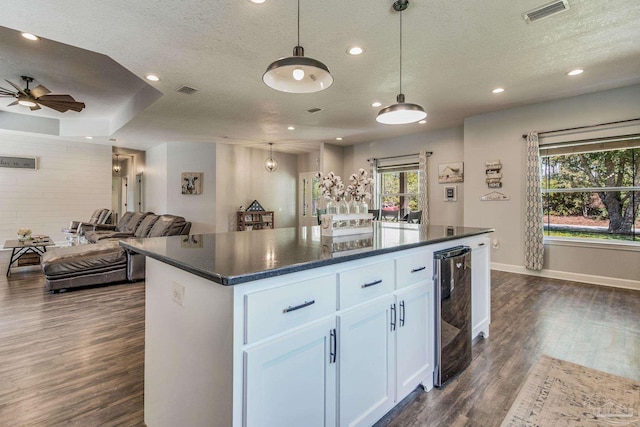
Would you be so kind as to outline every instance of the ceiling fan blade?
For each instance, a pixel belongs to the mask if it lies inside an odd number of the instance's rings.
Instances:
[[[18,92],[26,96],[28,96],[27,95],[20,86],[17,85],[5,79],[5,81],[15,88]]]
[[[16,95],[15,92],[12,91],[2,87],[0,87],[0,95],[9,96],[14,96]]]
[[[38,86],[32,89],[31,90],[31,95],[35,97],[35,99],[48,94],[51,92],[47,88],[42,85],[38,85]]]
[[[71,110],[78,112],[85,108],[85,104],[81,102],[69,101],[60,101],[48,99],[42,99],[42,98],[37,101],[42,105],[60,112],[65,112]]]
[[[33,111],[41,109],[41,108],[37,103],[35,106],[31,107],[29,107],[31,111]]]
[[[13,102],[7,105],[7,106],[11,106],[18,105],[18,100],[17,100]]]
[[[40,97],[39,96],[39,100],[45,101],[66,102],[76,102],[74,98],[72,96],[68,95],[56,94],[52,94],[54,95],[44,95]]]

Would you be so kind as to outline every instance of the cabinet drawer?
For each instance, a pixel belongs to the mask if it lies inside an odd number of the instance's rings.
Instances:
[[[433,253],[430,251],[421,251],[421,252],[401,257],[396,259],[396,288],[400,289],[425,280],[431,281],[433,276]]]
[[[344,309],[383,295],[393,292],[395,285],[394,277],[395,277],[393,260],[390,260],[368,265],[345,271],[338,274],[339,290],[339,308]]]
[[[320,318],[336,311],[336,282],[335,275],[332,274],[315,278],[245,295],[245,344],[257,341],[272,335]]]

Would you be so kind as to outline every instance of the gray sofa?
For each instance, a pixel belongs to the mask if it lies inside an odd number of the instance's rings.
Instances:
[[[119,245],[119,240],[134,237],[144,238],[177,235],[188,235],[192,224],[180,216],[170,215],[156,215],[152,213],[126,212],[116,226],[108,226],[96,225],[84,230],[84,236],[89,243],[77,246],[57,248],[47,251],[42,258],[42,270],[45,276],[45,290],[52,292],[85,286],[129,282],[143,280],[145,276],[145,258],[142,254],[130,253]]]

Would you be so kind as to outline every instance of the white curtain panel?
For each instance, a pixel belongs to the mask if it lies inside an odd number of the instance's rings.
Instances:
[[[543,214],[540,175],[540,165],[538,133],[534,131],[529,133],[527,137],[526,188],[525,237],[525,268],[532,270],[542,270],[543,266],[544,247],[543,242]]]
[[[419,208],[422,212],[421,224],[428,225],[429,223],[429,209],[428,186],[428,159],[429,157],[426,151],[421,151],[419,154],[419,189],[418,202]]]
[[[378,186],[377,185],[378,179],[379,179],[377,171],[377,159],[369,159],[369,176],[374,180],[369,190],[372,196],[372,198],[369,203],[369,209],[378,209],[379,195],[377,191]]]

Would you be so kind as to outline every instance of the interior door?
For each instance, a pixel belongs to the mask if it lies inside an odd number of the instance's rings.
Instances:
[[[299,173],[298,192],[298,210],[299,226],[309,226],[318,225],[317,214],[317,210],[319,206],[320,194],[320,188],[319,190],[320,181],[316,176],[316,172]]]

